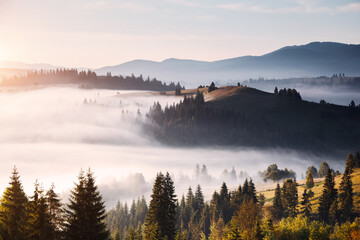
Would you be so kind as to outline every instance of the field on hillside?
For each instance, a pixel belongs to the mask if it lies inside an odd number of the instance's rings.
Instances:
[[[351,175],[351,179],[353,183],[354,200],[354,204],[356,212],[360,212],[360,169],[355,169],[353,174]],[[317,213],[317,210],[319,206],[319,197],[321,196],[323,188],[324,180],[324,178],[316,178],[315,180],[314,178],[315,185],[312,189],[313,193],[314,191],[314,196],[315,197],[311,198],[312,209],[312,213]],[[271,190],[259,191],[258,194],[260,194],[261,193],[265,195],[266,200],[265,201],[265,209],[268,209],[272,204],[275,192],[275,189],[269,189]],[[305,180],[300,180],[302,181],[298,181],[299,187],[298,185],[298,189],[299,203],[300,203],[302,199],[302,192],[303,194],[305,187],[306,189]],[[339,189],[339,186],[341,181],[342,175],[340,175],[335,177],[336,189]],[[280,185],[282,188],[282,183]]]

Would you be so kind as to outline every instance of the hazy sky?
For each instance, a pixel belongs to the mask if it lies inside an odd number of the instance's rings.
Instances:
[[[284,46],[303,44],[313,41],[333,41],[360,44],[360,0],[354,0],[237,0],[68,0],[0,0],[0,61],[4,59],[32,63],[43,62],[70,67],[98,67],[117,64],[134,59],[162,60],[170,57],[206,60],[213,60],[246,55],[260,55]]]

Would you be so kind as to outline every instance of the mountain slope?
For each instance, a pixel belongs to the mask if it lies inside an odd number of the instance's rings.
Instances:
[[[243,146],[267,148],[278,147],[324,153],[328,155],[346,152],[358,148],[360,141],[360,108],[302,101],[296,90],[282,91],[277,94],[264,92],[253,88],[228,86],[220,88],[208,93],[206,88],[198,89],[204,93],[205,104],[198,100],[184,99],[183,103],[163,109],[155,105],[149,113],[150,118],[155,122],[154,135],[161,141],[167,144],[198,146]],[[184,90],[182,94],[193,95],[196,90]]]
[[[189,87],[194,87],[205,82],[217,81],[218,82],[225,82],[231,80],[243,80],[249,78],[256,78],[260,76],[268,78],[279,78],[330,75],[341,72],[349,76],[360,74],[360,45],[351,45],[339,43],[327,42],[313,42],[305,45],[285,47],[270,53],[260,56],[247,56],[228,59],[211,62],[177,59],[170,59],[160,62],[138,60],[114,66],[110,66],[94,70],[99,74],[105,74],[110,71],[114,74],[140,74],[147,75],[168,81],[179,81]]]

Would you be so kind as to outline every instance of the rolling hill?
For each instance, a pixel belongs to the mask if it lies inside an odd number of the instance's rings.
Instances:
[[[299,99],[294,91],[284,94],[277,94],[265,92],[253,88],[228,86],[219,88],[209,93],[207,88],[198,89],[204,93],[205,103],[187,101],[176,106],[161,110],[155,107],[149,114],[160,127],[154,129],[154,133],[157,138],[167,144],[199,146],[208,146],[212,145],[223,146],[245,146],[267,148],[280,147],[328,154],[341,154],[352,151],[360,146],[360,108],[310,102]],[[181,91],[185,95],[195,94],[197,89]],[[173,91],[167,94],[174,94]]]

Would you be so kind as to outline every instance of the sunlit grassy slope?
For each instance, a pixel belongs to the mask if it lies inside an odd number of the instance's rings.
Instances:
[[[228,86],[221,87],[209,93],[208,88],[190,89],[181,91],[181,95],[193,95],[198,91],[203,92],[207,107],[231,111],[235,113],[238,118],[237,123],[242,126],[242,130],[251,129],[252,133],[244,133],[244,135],[251,134],[255,143],[259,139],[271,139],[263,145],[294,148],[306,151],[314,151],[333,155],[351,151],[357,148],[360,141],[360,109],[356,108],[352,109],[346,106],[342,106],[331,104],[321,104],[313,102],[303,101],[291,97],[270,93],[247,87],[239,86]],[[163,94],[170,95],[174,95],[176,92],[168,92]],[[215,134],[214,139],[219,138],[219,143],[223,140]],[[253,133],[254,129],[259,131]],[[235,138],[240,139],[240,135]]]
[[[355,169],[353,174],[351,175],[352,183],[353,181],[354,199],[354,205],[357,212],[360,212],[360,169]],[[319,198],[321,195],[323,188],[323,186],[324,178],[317,178],[319,179],[314,179],[316,183],[315,184],[314,188],[312,190],[314,193],[314,197],[311,199],[312,209],[313,212],[317,212],[317,211],[319,204]],[[274,197],[275,192],[274,188],[269,190],[262,191],[258,192],[264,194],[266,198],[265,207],[268,207],[272,205],[272,201]],[[305,180],[300,180],[302,181],[298,181],[299,186],[298,187],[299,203],[300,203],[305,187]],[[341,181],[342,175],[340,175],[335,177],[336,187],[338,189]],[[282,184],[279,185],[282,186]]]

